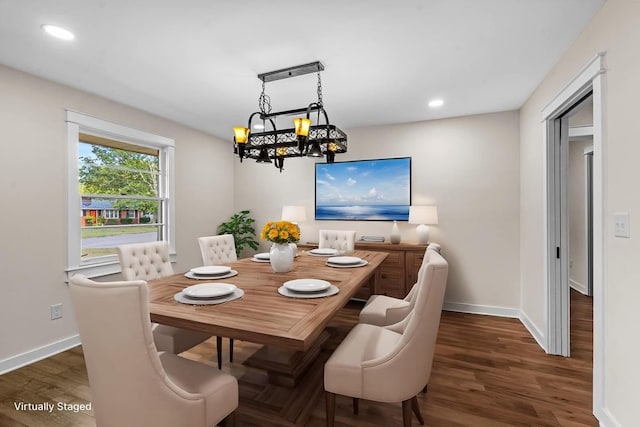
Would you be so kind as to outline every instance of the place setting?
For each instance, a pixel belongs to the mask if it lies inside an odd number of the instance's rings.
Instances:
[[[327,281],[319,279],[297,279],[284,282],[282,286],[278,288],[278,293],[284,296],[294,298],[320,298],[334,295],[339,292],[339,288]]]
[[[174,299],[178,302],[185,304],[198,305],[209,305],[225,303],[240,298],[244,295],[244,291],[233,284],[217,282],[203,283],[187,287],[174,295]]]
[[[265,263],[269,263],[270,261],[270,255],[269,251],[264,253],[258,253],[253,256],[250,260],[254,262]]]
[[[329,257],[337,255],[341,253],[341,252],[336,249],[330,248],[316,248],[308,251],[307,253],[312,256],[325,257]]]
[[[235,276],[239,273],[235,270],[231,269],[231,267],[227,266],[217,265],[212,266],[206,266],[196,267],[191,269],[183,275],[189,279],[204,280],[211,280],[227,278]]]
[[[369,262],[358,257],[350,256],[335,256],[327,259],[326,264],[328,266],[336,268],[355,268],[365,266]]]

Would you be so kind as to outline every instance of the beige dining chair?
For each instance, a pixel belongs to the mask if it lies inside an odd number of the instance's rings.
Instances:
[[[167,427],[212,427],[224,420],[226,426],[234,423],[234,412],[238,405],[238,384],[236,378],[211,367],[165,352],[156,352],[149,319],[148,290],[147,283],[142,280],[98,283],[80,275],[71,277],[69,287],[79,329],[88,376],[96,424],[101,427],[142,426]]]
[[[168,243],[163,241],[123,245],[117,247],[123,278],[128,281],[139,280],[151,280],[168,276],[174,274],[169,255]],[[209,339],[212,335],[204,333],[153,323],[152,328],[155,343],[158,350],[178,354],[191,348]]]
[[[233,235],[229,234],[224,234],[222,235],[208,236],[198,238],[199,245],[201,250],[202,259],[205,266],[214,265],[224,265],[222,264],[238,261]]]
[[[401,321],[409,314],[415,305],[416,297],[416,291],[422,282],[420,277],[424,274],[425,265],[428,264],[431,255],[437,251],[429,246],[425,251],[421,266],[418,272],[418,280],[412,287],[409,293],[402,299],[391,297],[384,295],[371,295],[363,308],[359,314],[359,323],[364,323],[381,326],[390,325]]]
[[[344,251],[353,251],[355,247],[355,243],[356,231],[352,230],[333,230],[321,229],[319,232],[319,237],[318,248],[329,248]]]
[[[352,397],[354,413],[358,412],[359,398],[381,402],[402,402],[403,426],[410,426],[413,411],[422,425],[424,423],[416,397],[429,381],[448,273],[448,264],[440,254],[433,252],[430,256],[416,292],[416,300],[414,308],[404,320],[396,324],[383,327],[369,324],[358,324],[349,333],[325,364],[324,374],[327,426],[334,426],[334,419],[336,394]]]
[[[208,236],[198,238],[199,245],[201,250],[202,259],[205,266],[214,265],[221,265],[237,261],[237,256],[233,234],[224,234],[222,235]],[[222,337],[216,336],[217,357],[218,367],[220,370],[222,366]],[[232,337],[229,340],[229,355],[230,363],[233,363],[233,351],[234,341]]]

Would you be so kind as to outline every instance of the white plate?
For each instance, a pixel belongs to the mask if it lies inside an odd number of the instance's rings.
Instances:
[[[268,260],[270,259],[270,255],[267,251],[267,253],[259,253],[254,255],[254,258],[261,260]]]
[[[322,256],[327,256],[336,255],[338,252],[338,250],[331,248],[317,248],[309,251],[310,254]]]
[[[235,270],[230,270],[228,273],[219,275],[212,276],[210,275],[199,275],[195,274],[190,271],[186,272],[184,276],[191,279],[200,280],[217,280],[232,277],[237,275],[239,273]]]
[[[327,266],[337,268],[353,268],[360,267],[364,266],[368,264],[368,260],[361,260],[361,262],[356,264],[345,264],[347,265],[341,264],[334,264],[327,261],[326,264]]]
[[[190,298],[185,295],[184,292],[179,292],[174,295],[175,300],[180,303],[192,305],[212,305],[221,304],[235,300],[240,298],[244,295],[244,291],[240,288],[236,288],[232,293],[223,297],[217,298]]]
[[[193,268],[189,271],[198,275],[220,275],[225,274],[231,271],[231,267],[227,266],[217,265],[210,266],[204,266]]]
[[[305,293],[323,291],[327,289],[331,286],[331,283],[327,281],[318,279],[295,279],[283,283],[283,286],[288,290],[296,292],[307,292]]]
[[[184,289],[183,292],[187,297],[194,298],[216,298],[231,294],[235,291],[236,287],[235,285],[226,283],[203,283],[191,286]]]
[[[331,257],[327,259],[327,262],[332,264],[343,265],[356,265],[362,262],[362,259],[358,257],[346,256],[338,256],[336,257]]]
[[[320,298],[334,295],[339,292],[339,288],[334,285],[330,285],[330,287],[324,291],[318,292],[295,292],[288,289],[283,286],[278,288],[278,293],[284,296],[294,298],[304,298],[302,299]]]
[[[270,260],[268,259],[260,259],[253,257],[250,260],[254,262],[265,263],[270,263]]]

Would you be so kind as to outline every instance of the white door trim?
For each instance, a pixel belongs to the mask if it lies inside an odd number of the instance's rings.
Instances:
[[[586,64],[578,73],[542,110],[541,121],[545,123],[543,134],[545,155],[545,173],[544,198],[544,227],[549,231],[555,225],[550,215],[554,195],[548,193],[549,189],[548,185],[549,179],[554,179],[553,170],[548,163],[549,158],[546,154],[553,142],[553,134],[550,134],[549,124],[564,113],[587,93],[593,91],[593,143],[594,147],[593,170],[593,228],[594,234],[593,249],[594,335],[593,358],[593,408],[595,416],[599,419],[605,418],[604,391],[605,387],[604,354],[604,315],[606,295],[603,270],[604,266],[603,233],[604,228],[603,213],[604,205],[603,184],[603,95],[604,53],[599,53]],[[547,280],[545,295],[546,329],[546,349],[549,353],[558,354],[558,349],[555,345],[558,341],[559,329],[569,330],[568,321],[559,328],[557,323],[561,320],[551,308],[555,303],[568,304],[568,301],[551,301],[550,298],[563,295],[553,288],[554,284]],[[550,268],[550,232],[545,233],[544,243],[545,277],[549,278]]]

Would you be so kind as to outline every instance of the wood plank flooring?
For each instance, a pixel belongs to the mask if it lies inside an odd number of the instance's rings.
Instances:
[[[572,358],[545,355],[518,320],[514,319],[446,312],[442,316],[429,391],[418,396],[418,401],[427,426],[442,427],[558,426],[571,427],[599,425],[591,411],[592,391],[592,316],[591,299],[572,291],[571,332]],[[78,347],[20,369],[0,376],[0,427],[39,427],[96,426],[91,413],[55,410],[51,413],[15,410],[14,402],[53,402],[85,403],[92,401],[81,348]],[[401,405],[361,401],[359,416],[352,415],[350,398],[338,397],[336,404],[336,426],[401,426]],[[352,303],[340,312],[330,326],[332,332],[338,332],[329,342],[329,348],[336,347],[338,339],[355,324],[360,306]],[[251,369],[240,363],[259,349],[258,345],[236,340],[234,364],[225,363],[224,370],[236,375],[252,375]],[[215,366],[215,338],[182,355]],[[306,425],[312,427],[325,426],[324,401],[318,397]],[[264,425],[239,416],[236,423],[239,427]],[[278,395],[266,397],[277,401]],[[414,417],[413,424],[418,425]]]

